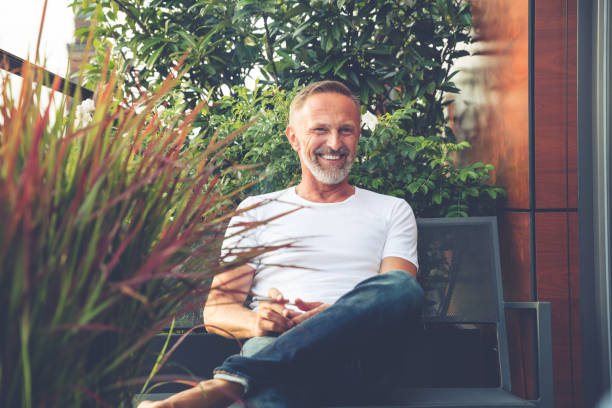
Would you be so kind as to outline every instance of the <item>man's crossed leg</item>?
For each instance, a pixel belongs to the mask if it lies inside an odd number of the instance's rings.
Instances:
[[[215,371],[215,378],[201,382],[198,386],[174,395],[165,401],[140,403],[139,408],[167,408],[224,407],[241,398],[247,399],[249,406],[271,407],[270,390],[274,391],[272,399],[277,399],[273,405],[280,406],[296,406],[286,399],[287,395],[276,391],[293,387],[314,390],[308,394],[320,403],[319,395],[336,392],[342,393],[352,389],[366,391],[372,388],[373,383],[384,374],[383,356],[391,357],[393,353],[399,353],[405,341],[418,329],[423,301],[423,291],[414,277],[403,271],[391,271],[362,281],[330,307],[283,334],[251,356],[238,355],[230,357]],[[350,364],[338,368],[343,362]],[[351,360],[355,356],[364,358]],[[357,360],[357,365],[349,366]]]

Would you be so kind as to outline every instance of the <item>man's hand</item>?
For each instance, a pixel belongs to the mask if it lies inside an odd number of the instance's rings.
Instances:
[[[281,292],[274,288],[271,288],[266,295],[270,298],[275,299],[275,302],[260,301],[258,309],[256,311],[256,318],[254,323],[253,332],[255,336],[263,336],[267,335],[271,332],[278,333],[283,333],[298,324],[291,320],[303,314],[299,312],[290,310],[285,308],[285,304],[289,301],[284,298]]]
[[[295,300],[296,306],[301,310],[305,312],[303,313],[292,312],[298,314],[290,318],[295,325],[299,324],[329,307],[330,305],[325,303],[319,302],[305,302],[299,298]]]

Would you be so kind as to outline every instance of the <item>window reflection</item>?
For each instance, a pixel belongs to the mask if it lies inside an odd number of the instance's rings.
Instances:
[[[490,162],[496,166],[493,182],[508,189],[507,208],[529,208],[529,165],[528,160],[529,134],[528,80],[529,0],[472,0],[474,42],[469,48],[472,55],[458,60],[455,66],[461,71],[454,79],[462,94],[452,96],[453,102],[449,109],[449,118],[458,139],[470,141],[472,149],[462,154],[462,158],[469,162]]]

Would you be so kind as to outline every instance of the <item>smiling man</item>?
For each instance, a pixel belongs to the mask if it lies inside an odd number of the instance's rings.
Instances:
[[[279,246],[276,250],[259,255],[244,265],[216,276],[204,309],[204,319],[209,331],[224,336],[248,339],[240,355],[229,357],[215,372],[214,378],[161,402],[144,402],[139,407],[224,407],[239,398],[256,407],[311,407],[338,402],[363,402],[382,393],[393,384],[398,354],[408,343],[418,326],[424,293],[417,282],[416,223],[410,206],[403,200],[361,189],[348,184],[348,176],[355,159],[361,130],[359,102],[345,85],[330,80],[311,84],[298,93],[291,104],[290,119],[286,134],[301,163],[302,179],[298,185],[281,191],[248,198],[239,207],[239,212],[230,223],[223,246],[224,255],[231,258],[250,248]]]
[[[291,106],[290,117],[290,124],[287,129],[287,136],[292,146],[298,153],[302,163],[316,180],[324,185],[337,186],[341,184],[348,186],[347,178],[356,156],[357,143],[360,135],[360,110],[356,110],[356,102],[351,96],[335,93],[319,93],[311,96],[305,101],[297,98]],[[330,110],[330,105],[336,109]],[[299,102],[304,102],[301,107]]]

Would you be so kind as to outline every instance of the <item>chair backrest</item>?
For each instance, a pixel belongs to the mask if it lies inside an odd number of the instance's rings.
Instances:
[[[497,222],[496,217],[471,217],[469,218],[452,218],[418,219],[419,280],[425,292],[426,300],[424,311],[424,322],[467,324],[495,324],[497,332],[501,385],[506,390],[510,391],[510,373],[501,278],[501,274]]]

